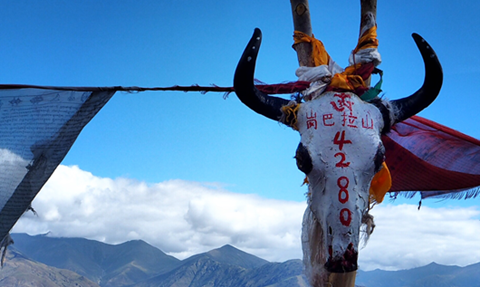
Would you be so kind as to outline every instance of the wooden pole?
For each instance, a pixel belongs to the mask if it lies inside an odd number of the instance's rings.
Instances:
[[[328,279],[328,283],[324,286],[333,287],[355,287],[356,274],[356,270],[351,272],[343,273],[330,273]]]
[[[302,32],[312,37],[312,30],[308,0],[290,0],[291,4],[294,26],[294,30]],[[356,270],[352,272],[344,273],[330,273],[327,278],[327,282],[318,282],[315,284],[321,284],[322,286],[343,287],[355,287]],[[315,66],[311,57],[312,51],[311,43],[300,43],[295,45],[292,47],[296,50],[299,63],[300,66],[307,66],[311,67]],[[364,16],[371,11],[376,19],[376,0],[361,0],[361,14],[360,37],[364,26],[368,21],[364,21]]]
[[[361,16],[360,31],[360,35],[358,36],[361,36],[361,32],[363,28],[367,23],[368,18],[366,17],[367,13],[371,12],[376,20],[377,0],[360,0],[361,4]]]
[[[302,32],[312,37],[312,30],[308,0],[290,0],[292,9],[293,20],[294,24],[294,30]],[[295,45],[292,47],[296,50],[299,63],[300,66],[305,66],[314,67],[314,63],[311,57],[312,51],[312,47],[310,43],[300,43]]]
[[[359,37],[363,36],[362,35],[362,31],[364,30],[364,26],[368,24],[372,19],[369,18],[368,14],[372,12],[374,19],[372,20],[376,22],[376,21],[377,0],[360,0],[361,4],[361,11],[360,28]],[[365,84],[368,86],[366,87],[370,86],[371,80],[371,75],[369,78],[365,80]]]

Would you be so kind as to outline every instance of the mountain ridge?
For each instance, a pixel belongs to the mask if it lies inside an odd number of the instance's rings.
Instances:
[[[464,267],[453,265],[443,265],[435,262],[419,267],[409,269],[393,271],[387,271],[378,269],[371,271],[358,271],[356,283],[363,286],[374,287],[382,287],[386,286],[393,287],[401,287],[410,286],[414,287],[427,286],[444,287],[459,286],[480,287],[480,263],[471,264]],[[381,282],[388,282],[388,285],[382,285]]]
[[[22,254],[14,250],[7,250],[5,263],[0,271],[0,286],[20,287],[21,286],[41,286],[45,287],[68,286],[96,287],[100,287],[99,285],[83,276],[69,270],[57,268],[33,261]]]
[[[237,265],[247,269],[252,268],[256,268],[269,262],[256,256],[249,254],[234,247],[231,245],[227,244],[223,246],[203,253],[194,255],[183,260],[184,262],[194,260],[202,256],[206,256],[216,261],[221,263]]]
[[[11,234],[15,243],[12,248],[34,260],[57,268],[68,269],[86,277],[102,286],[114,286],[130,284],[146,279],[159,273],[165,272],[179,265],[180,260],[168,255],[143,241],[139,240],[125,242],[116,246],[82,238],[61,238],[42,236],[31,236],[24,234]]]
[[[12,234],[15,244],[8,250],[7,263],[11,266],[20,266],[16,272],[4,273],[0,278],[0,284],[8,282],[9,286],[73,286],[71,282],[85,286],[103,287],[122,286],[128,287],[173,286],[178,287],[189,286],[193,287],[198,286],[298,287],[309,286],[303,273],[302,261],[297,259],[273,263],[245,252],[227,244],[221,247],[180,260],[169,255],[141,240],[135,240],[116,245],[112,245],[81,238],[57,238],[44,235],[31,236],[26,234]],[[463,286],[480,287],[480,262],[463,267],[442,265],[433,262],[421,267],[396,271],[387,271],[381,270],[365,271],[359,270],[357,274],[357,286],[378,287]],[[28,285],[29,281],[42,282],[47,279],[48,284],[40,285]],[[39,274],[38,278],[29,277],[32,273]]]

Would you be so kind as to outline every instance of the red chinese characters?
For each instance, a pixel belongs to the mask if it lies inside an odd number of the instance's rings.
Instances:
[[[343,112],[346,108],[350,113],[354,111],[353,110],[352,108],[354,104],[351,100],[351,96],[348,94],[343,93],[339,94],[336,94],[333,96],[338,98],[337,101],[331,101],[330,103],[335,110],[339,112]]]
[[[368,111],[367,113],[362,120],[362,127],[366,129],[373,129],[374,124],[373,119]]]
[[[330,114],[324,114],[323,117],[323,125],[326,126],[333,126],[335,124],[333,120],[333,114],[329,113]]]
[[[346,93],[335,93],[327,102],[327,107],[323,106],[324,109],[320,109],[315,112],[312,110],[306,112],[306,125],[307,129],[318,129],[317,111],[319,114],[321,127],[328,127],[329,133],[333,138],[330,143],[332,152],[330,156],[334,156],[330,160],[334,164],[332,168],[342,170],[336,170],[337,177],[332,179],[336,181],[336,195],[337,217],[341,225],[347,227],[351,227],[352,218],[354,213],[349,206],[352,206],[354,198],[350,198],[350,181],[354,181],[349,168],[351,168],[350,155],[349,151],[354,149],[349,148],[354,144],[355,138],[349,136],[354,134],[351,129],[365,129],[370,130],[374,129],[374,118],[367,107],[355,95]]]
[[[317,129],[317,120],[316,118],[317,116],[316,112],[310,111],[310,115],[308,114],[306,115],[307,119],[307,129],[309,129],[313,127],[315,129]]]
[[[342,93],[333,95],[335,100],[330,102],[333,107],[334,113],[323,114],[323,122],[324,126],[332,126],[336,124],[334,120],[334,114],[336,112],[338,112],[340,120],[339,125],[346,128],[359,128],[358,117],[354,114],[353,107],[354,103],[349,94]],[[344,147],[354,143],[346,137],[346,130],[341,130],[336,132],[332,144],[337,145],[339,152],[335,153],[334,156],[336,161],[335,168],[348,168],[350,164],[344,151]],[[348,188],[349,188],[350,179],[346,176],[341,176],[337,179],[338,195],[338,202],[342,205],[346,204],[349,200],[350,197]],[[342,225],[348,227],[350,226],[352,218],[352,212],[347,208],[342,208],[339,213],[338,217]],[[362,127],[365,127],[364,121],[362,121]]]
[[[356,121],[357,121],[357,117],[352,114],[351,112],[347,114],[345,111],[341,116],[342,116],[342,126],[347,126],[353,128],[357,128]]]
[[[361,117],[361,126],[359,116],[353,113],[353,107],[355,103],[351,100],[351,95],[343,93],[333,95],[337,101],[331,101],[330,103],[334,110],[335,111],[340,112],[340,120],[339,124],[344,127],[355,128],[359,128],[360,126],[365,129],[373,129],[374,123],[373,119],[369,112]],[[333,113],[326,113],[322,115],[323,119],[323,126],[334,126],[336,123],[334,118]]]

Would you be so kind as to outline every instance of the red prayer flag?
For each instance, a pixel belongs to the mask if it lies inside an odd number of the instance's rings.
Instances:
[[[477,196],[480,192],[476,187],[480,186],[480,141],[464,134],[437,123],[418,116],[413,117],[395,125],[390,132],[382,137],[386,150],[386,161],[391,172],[393,185],[390,191],[395,192],[410,191],[415,192],[420,191],[423,198],[438,196],[449,198],[469,198]]]

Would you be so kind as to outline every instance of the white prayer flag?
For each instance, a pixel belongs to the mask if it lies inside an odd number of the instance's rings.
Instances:
[[[111,89],[88,91],[80,90],[33,88],[0,89],[0,239],[2,243],[1,247],[5,247],[10,243],[9,232],[23,213],[28,210],[32,201],[66,155],[83,128],[109,100],[116,91]]]

